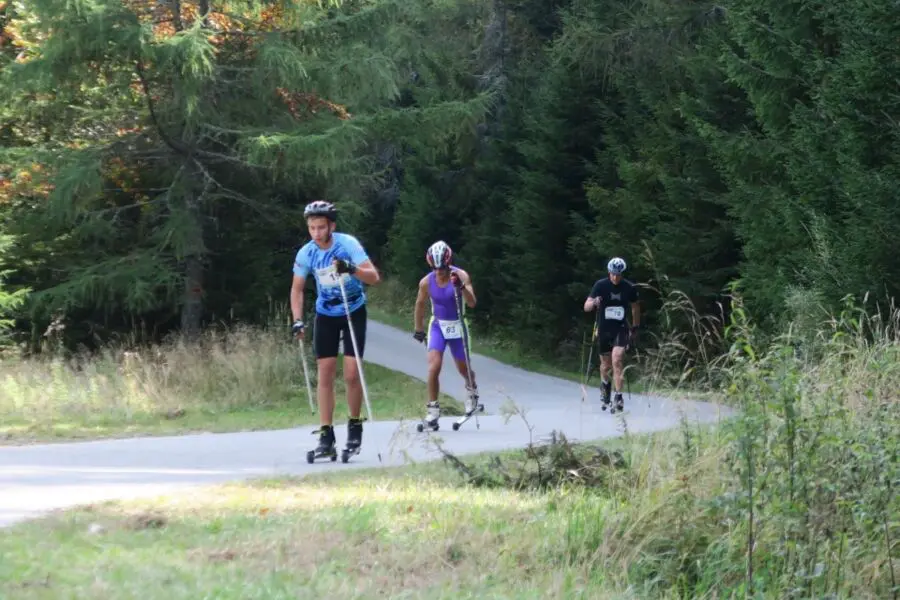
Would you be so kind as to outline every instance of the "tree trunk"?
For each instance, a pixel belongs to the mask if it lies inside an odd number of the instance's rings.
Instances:
[[[204,267],[201,253],[192,253],[185,257],[185,283],[184,296],[181,315],[181,331],[186,340],[193,341],[197,339],[201,331],[201,325],[204,307],[203,302]]]
[[[209,180],[198,195],[194,189],[189,190],[186,202],[186,217],[193,232],[193,238],[188,246],[184,251],[184,292],[181,315],[181,332],[185,339],[190,341],[196,340],[200,333],[204,310],[205,256],[206,247],[204,237],[205,230],[202,211],[202,204],[211,186]],[[202,176],[199,167],[193,170],[195,174],[193,181],[199,180]]]

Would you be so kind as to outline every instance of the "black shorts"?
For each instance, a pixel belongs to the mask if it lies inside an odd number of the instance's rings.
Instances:
[[[337,317],[324,315],[317,312],[315,316],[314,327],[314,351],[317,358],[326,358],[337,357],[340,341],[343,336],[343,356],[356,356],[354,349],[346,316]],[[359,358],[363,358],[366,340],[367,316],[366,305],[362,306],[351,313],[351,317],[359,353]]]
[[[609,327],[601,322],[598,336],[599,352],[601,355],[610,353],[613,347],[627,347],[629,339],[628,328],[623,325]]]

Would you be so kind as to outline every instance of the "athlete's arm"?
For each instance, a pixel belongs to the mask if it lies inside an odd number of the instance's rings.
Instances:
[[[290,295],[290,301],[291,309],[294,321],[302,320],[303,310],[305,281],[305,277],[294,275],[293,277]]]
[[[632,317],[632,327],[640,327],[641,319],[640,300],[637,285],[632,286],[630,302]]]
[[[465,271],[461,269],[458,269],[458,273],[460,274],[460,278],[463,284],[462,289],[462,294],[465,301],[469,308],[474,308],[477,302],[476,298],[469,274]]]
[[[598,297],[600,293],[599,286],[599,282],[596,282],[592,288],[590,293],[586,299],[584,303],[583,308],[584,312],[590,312],[594,310],[598,306],[600,302],[600,298]]]
[[[368,285],[377,285],[380,281],[380,274],[369,258],[356,266],[356,269],[353,275]]]
[[[353,275],[364,283],[370,285],[377,285],[380,281],[380,276],[378,271],[372,263],[363,247],[355,237],[349,236],[350,247],[349,248],[350,259],[355,266]]]
[[[302,248],[296,254],[293,267],[293,277],[290,295],[290,301],[291,309],[294,321],[302,320],[303,313],[304,292],[306,279],[310,272],[309,266]]]
[[[418,292],[415,304],[414,315],[414,331],[424,331],[424,316],[426,304],[428,297],[428,290],[427,277],[420,279],[418,287]]]

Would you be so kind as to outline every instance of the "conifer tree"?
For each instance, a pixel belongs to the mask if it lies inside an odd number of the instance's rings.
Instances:
[[[52,191],[20,208],[15,225],[29,246],[23,253],[35,266],[32,276],[41,283],[35,295],[35,315],[45,315],[54,310],[141,313],[179,309],[182,332],[195,336],[204,318],[203,300],[214,259],[209,247],[223,212],[238,208],[261,219],[287,219],[311,197],[325,196],[338,200],[351,218],[365,214],[358,200],[377,182],[368,143],[388,140],[418,153],[463,131],[485,110],[490,94],[459,93],[451,99],[422,97],[414,108],[399,108],[395,100],[412,72],[428,70],[428,48],[441,15],[458,10],[454,3],[384,0],[332,2],[151,2],[35,0],[22,9],[20,32],[27,45],[18,61],[6,63],[0,76],[4,124],[29,131],[36,143],[5,150],[0,161],[12,169],[37,163]]]

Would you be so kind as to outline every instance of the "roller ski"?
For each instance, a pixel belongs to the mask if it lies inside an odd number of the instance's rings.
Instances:
[[[601,382],[601,406],[603,411],[605,411],[611,407],[611,389],[612,385],[611,382]]]
[[[440,406],[438,402],[429,402],[427,405],[427,414],[424,420],[417,424],[417,431],[421,433],[426,427],[434,431],[439,431]]]
[[[484,412],[484,405],[478,402],[479,398],[477,390],[468,390],[469,392],[465,405],[465,413],[461,416],[453,423],[452,427],[454,431],[458,431],[462,424],[466,422],[477,412]],[[476,418],[476,425],[477,423],[477,416]]]
[[[307,456],[307,463],[312,464],[319,458],[330,458],[332,462],[337,461],[337,453],[335,449],[335,438],[333,426],[329,425],[324,425],[318,430],[312,432],[312,435],[319,434],[319,444],[315,450],[308,451]]]
[[[622,412],[624,409],[624,402],[623,395],[619,392],[616,393],[613,400],[610,399],[610,393],[608,390],[604,393],[603,400],[603,405],[602,407],[604,411],[609,409],[611,415],[617,412]]]
[[[361,450],[363,427],[362,425],[363,419],[359,418],[350,418],[348,422],[348,436],[346,445],[341,454],[341,459],[342,463],[347,463],[350,457],[359,454]]]

